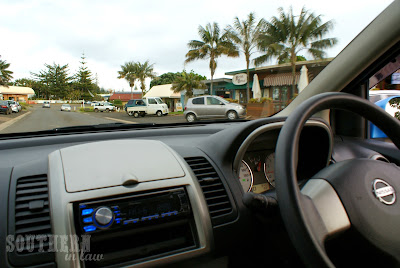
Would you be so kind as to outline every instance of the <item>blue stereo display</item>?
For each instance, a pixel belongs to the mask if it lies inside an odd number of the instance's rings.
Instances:
[[[79,210],[79,224],[83,232],[92,232],[96,233],[117,228],[133,228],[141,226],[145,226],[159,222],[171,221],[189,216],[191,212],[188,198],[184,188],[175,189],[155,192],[151,193],[137,194],[133,196],[116,198],[112,199],[88,202],[77,204],[76,208]],[[93,213],[96,217],[107,217],[104,215],[97,215],[100,208],[108,208],[114,219],[109,225],[98,225],[93,219]]]

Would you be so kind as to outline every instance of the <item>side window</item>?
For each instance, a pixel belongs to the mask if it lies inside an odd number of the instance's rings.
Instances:
[[[221,101],[218,100],[218,99],[211,97],[207,97],[207,105],[220,105],[222,104]]]
[[[129,100],[127,104],[130,105],[132,105],[134,101],[133,100]]]
[[[151,104],[157,104],[157,103],[155,99],[148,99],[148,103]]]
[[[204,97],[200,97],[202,98],[196,98],[192,100],[192,103],[195,105],[203,105],[204,103]]]
[[[369,91],[369,100],[377,105],[383,109],[392,116],[400,120],[400,55],[398,55],[370,78],[369,81],[370,90]],[[370,123],[370,138],[386,138],[387,136],[378,128],[374,125]]]

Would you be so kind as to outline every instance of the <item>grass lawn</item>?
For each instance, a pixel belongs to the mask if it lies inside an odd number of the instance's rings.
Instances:
[[[181,111],[177,111],[179,112],[170,112],[169,115],[181,115],[185,112]]]

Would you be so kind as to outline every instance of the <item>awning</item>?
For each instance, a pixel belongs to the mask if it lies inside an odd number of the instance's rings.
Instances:
[[[277,86],[292,85],[292,79],[293,81],[292,73],[281,73],[279,74],[271,74],[264,78],[264,85],[265,87],[272,86]],[[300,74],[301,73],[295,73],[295,84],[297,85],[299,80]]]
[[[232,83],[228,83],[227,85],[226,83],[225,89],[228,90],[234,90],[247,89],[247,83],[243,85],[235,85]],[[264,84],[264,81],[263,80],[259,80],[260,88],[263,88]],[[249,85],[250,89],[252,88],[253,84],[253,80],[251,80]]]
[[[172,87],[172,84],[167,84],[163,85],[160,85],[154,86],[142,97],[144,98],[151,97],[170,98],[180,98],[180,93],[174,93],[174,92],[171,87]]]
[[[5,94],[11,94],[30,95],[34,95],[35,93],[33,89],[28,87],[12,86],[4,87],[6,86],[0,86],[0,93]]]

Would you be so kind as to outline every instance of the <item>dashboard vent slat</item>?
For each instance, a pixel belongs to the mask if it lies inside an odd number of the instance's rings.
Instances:
[[[17,181],[15,196],[15,234],[26,237],[34,235],[35,236],[44,236],[51,235],[51,222],[49,205],[48,186],[47,176],[39,176],[23,178],[19,178]],[[32,252],[32,248],[26,246],[19,254],[26,255],[36,253],[39,248],[39,240],[35,239],[34,246],[35,249]]]
[[[215,169],[209,162],[206,158],[202,157],[189,157],[185,159],[188,164],[197,178],[201,187],[206,200],[212,221],[216,218],[224,215],[232,213],[232,206],[225,188]]]

